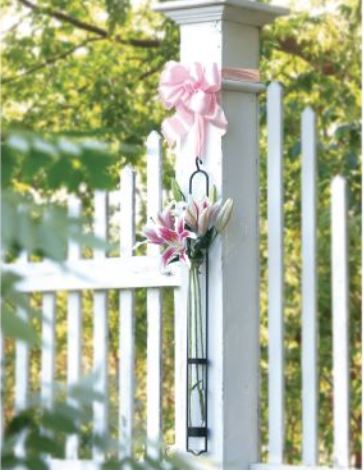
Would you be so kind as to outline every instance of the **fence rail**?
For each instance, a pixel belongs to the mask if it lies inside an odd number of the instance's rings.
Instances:
[[[17,285],[18,290],[25,293],[41,292],[94,290],[113,289],[129,289],[147,287],[172,287],[180,284],[179,272],[175,269],[164,273],[161,272],[160,260],[158,256],[132,256],[128,257],[111,257],[100,260],[88,259],[76,261],[66,261],[62,267],[50,261],[8,264],[4,265],[4,269],[11,269],[23,278]]]

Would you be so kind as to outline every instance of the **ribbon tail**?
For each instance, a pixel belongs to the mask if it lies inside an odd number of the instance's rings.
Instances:
[[[203,152],[205,151],[205,147],[206,135],[207,128],[210,123],[216,127],[220,131],[221,135],[225,134],[227,130],[228,123],[223,110],[220,106],[212,117],[206,118],[199,114],[195,114],[195,122],[193,131],[195,135],[195,147],[196,157],[200,157],[202,159]]]
[[[223,136],[226,132],[228,124],[225,114],[221,106],[218,106],[213,116],[208,117],[208,121],[213,125],[220,130]]]
[[[172,147],[186,135],[190,129],[192,124],[190,117],[185,116],[177,111],[173,116],[165,119],[162,123],[162,133],[168,143],[169,147]]]
[[[196,157],[200,157],[202,160],[202,154],[204,150],[206,132],[206,128],[207,124],[205,120],[202,116],[197,114],[195,117],[195,140],[196,146],[195,144]]]

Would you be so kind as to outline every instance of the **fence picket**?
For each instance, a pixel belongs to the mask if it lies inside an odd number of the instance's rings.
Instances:
[[[333,180],[331,186],[331,234],[332,242],[331,247],[332,275],[333,343],[333,380],[334,390],[333,394],[334,418],[334,466],[340,468],[348,468],[350,455],[349,434],[349,345],[349,304],[348,293],[349,287],[348,258],[347,212],[346,180],[340,176],[336,176]]]
[[[187,371],[186,367],[187,349],[187,320],[188,280],[188,272],[186,268],[181,267],[182,284],[174,290],[174,334],[175,356],[175,380],[174,384],[175,392],[175,444],[178,449],[183,451],[186,446],[186,391]]]
[[[42,330],[42,343],[41,366],[41,397],[43,405],[48,408],[52,406],[54,399],[55,363],[55,340],[56,302],[56,295],[53,293],[46,293],[43,295],[42,306],[43,313]]]
[[[94,355],[94,371],[97,376],[96,381],[96,390],[105,396],[103,402],[95,401],[93,405],[94,425],[93,424],[95,436],[106,436],[108,429],[108,371],[107,367],[108,363],[108,323],[107,308],[108,302],[107,291],[96,290],[94,294],[93,343]],[[108,200],[106,192],[102,191],[96,191],[94,199],[94,234],[101,239],[107,240],[108,216]],[[104,455],[100,448],[95,446],[93,449],[93,459],[97,461],[103,460]],[[104,259],[106,255],[104,248],[99,248],[94,250],[94,259]]]
[[[29,366],[29,347],[28,343],[21,340],[16,340],[15,367],[15,411],[18,412],[27,407],[28,401]],[[18,317],[26,321],[27,317],[27,312],[22,308],[18,307],[17,311]],[[21,263],[27,263],[27,254],[24,250],[21,254],[18,260]]]
[[[15,391],[15,411],[19,412],[27,407],[28,401],[28,391],[29,369],[29,350],[28,343],[24,341],[16,340],[16,354],[15,377],[15,382],[16,386]],[[27,314],[22,308],[18,308],[17,313],[20,319],[26,320]]]
[[[67,369],[67,383],[69,387],[79,382],[81,374],[81,351],[82,323],[81,300],[81,293],[76,291],[69,291],[68,296],[67,316],[68,338]],[[78,455],[79,439],[77,435],[71,435],[67,437],[66,446],[66,459],[77,459]],[[68,210],[69,216],[77,218],[81,213],[81,203],[79,199],[70,195],[68,202]],[[68,246],[68,260],[79,260],[81,256],[81,249],[79,245],[73,241],[69,241]],[[75,399],[69,401],[71,405],[77,407],[78,403]]]
[[[27,408],[28,404],[29,366],[29,346],[27,342],[20,340],[16,340],[15,353],[15,399],[14,403],[16,414]],[[24,441],[26,436],[23,432],[19,435],[15,449],[15,453],[17,457],[25,457]],[[24,322],[27,318],[27,313],[23,308],[17,307],[17,314]]]
[[[303,415],[303,463],[307,466],[316,466],[318,449],[317,438],[317,404],[318,400],[317,377],[318,373],[317,362],[317,344],[318,340],[317,327],[317,284],[316,261],[316,133],[315,114],[311,108],[307,106],[302,115],[301,140],[302,144],[302,285],[302,393]]]
[[[161,290],[158,288],[151,288],[147,290],[147,322],[148,326],[147,341],[147,429],[148,455],[155,458],[158,454],[158,447],[161,440],[161,380],[162,376],[161,367],[162,314],[161,295]],[[147,140],[147,213],[148,218],[155,216],[161,208],[162,196],[161,137],[157,132],[153,131],[149,136]],[[159,247],[152,245],[148,245],[148,255],[153,256],[159,254]]]
[[[119,337],[119,439],[121,448],[121,457],[130,457],[132,453],[133,420],[134,412],[134,391],[135,387],[134,372],[135,341],[134,324],[134,310],[135,298],[133,290],[121,290],[119,293],[119,314],[120,318]],[[122,170],[120,185],[121,189],[119,193],[120,199],[120,257],[128,257],[133,255],[133,248],[135,240],[135,173],[129,165]]]
[[[29,344],[22,340],[17,339],[15,345],[15,395],[14,402],[15,412],[18,413],[22,410],[27,408],[28,404],[29,384]],[[24,443],[26,436],[23,431],[19,436],[15,448],[15,454],[19,457],[24,457],[25,455]],[[17,314],[22,320],[27,321],[27,312],[21,307],[17,307]],[[17,260],[21,263],[26,263],[28,256],[26,251],[23,251]]]
[[[269,462],[279,464],[283,462],[284,442],[284,324],[283,320],[284,306],[284,282],[283,237],[284,218],[283,213],[283,127],[282,86],[274,81],[268,88],[267,103],[268,149],[268,266],[268,312],[269,340],[268,344],[269,372]]]

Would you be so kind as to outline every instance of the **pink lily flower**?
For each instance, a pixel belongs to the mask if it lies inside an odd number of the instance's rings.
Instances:
[[[166,227],[172,229],[174,228],[175,222],[175,218],[174,214],[172,210],[172,206],[171,205],[157,215],[157,221],[162,227]]]
[[[171,209],[167,209],[166,211],[159,214],[157,218],[157,223],[152,227],[145,227],[144,234],[147,238],[147,242],[159,245],[166,247],[162,255],[162,263],[165,266],[175,260],[181,260],[188,264],[190,263],[187,254],[187,240],[196,238],[195,234],[185,229],[185,224],[183,216],[177,219],[174,216]]]
[[[169,264],[173,259],[178,258],[178,260],[182,260],[188,264],[189,262],[187,254],[187,239],[193,239],[196,237],[195,234],[185,229],[184,217],[180,217],[176,222],[175,229],[173,230],[165,227],[161,227],[159,231],[161,236],[167,244],[167,248],[165,250],[162,255],[162,261],[165,266]]]
[[[147,238],[148,242],[154,244],[161,245],[165,244],[165,240],[160,236],[159,231],[160,228],[164,228],[168,229],[173,230],[175,225],[175,218],[171,206],[170,206],[158,214],[156,220],[158,221],[152,226],[145,226],[143,233]]]

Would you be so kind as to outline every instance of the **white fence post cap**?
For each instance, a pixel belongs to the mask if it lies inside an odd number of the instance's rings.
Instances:
[[[286,8],[264,4],[249,0],[173,0],[157,4],[154,8],[155,11],[162,12],[180,25],[188,23],[197,23],[206,22],[224,19],[247,25],[260,26],[273,22],[275,18],[288,14],[289,10]]]

